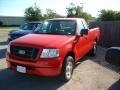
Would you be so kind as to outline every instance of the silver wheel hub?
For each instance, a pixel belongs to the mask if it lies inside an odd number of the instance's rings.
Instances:
[[[69,78],[67,79],[71,78],[71,77],[73,66],[71,61],[70,61],[68,62],[67,63],[66,67],[66,71],[65,75],[66,73],[66,78]]]
[[[96,42],[94,42],[94,53],[96,53],[97,47],[96,46]]]

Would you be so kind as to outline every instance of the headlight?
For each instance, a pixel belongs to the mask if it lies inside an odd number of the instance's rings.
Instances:
[[[43,58],[52,58],[60,56],[59,55],[59,50],[57,49],[43,49],[43,50],[40,57]]]
[[[10,44],[8,44],[7,48],[7,52],[10,53]]]

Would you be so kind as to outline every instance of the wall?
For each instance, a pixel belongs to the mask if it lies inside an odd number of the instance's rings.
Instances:
[[[98,26],[100,29],[101,34],[100,37],[99,45],[106,47],[117,46],[119,46],[120,48],[120,21],[104,21],[100,22],[96,21],[97,22],[90,22],[89,24],[90,28],[93,28]]]
[[[0,16],[0,21],[4,22],[3,23],[3,25],[20,25],[24,23],[25,23],[25,21],[24,17],[17,17],[11,16],[13,17],[9,16]]]

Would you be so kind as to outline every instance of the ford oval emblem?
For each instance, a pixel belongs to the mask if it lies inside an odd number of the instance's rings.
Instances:
[[[23,50],[19,50],[18,53],[22,55],[26,54],[25,53],[25,51]]]

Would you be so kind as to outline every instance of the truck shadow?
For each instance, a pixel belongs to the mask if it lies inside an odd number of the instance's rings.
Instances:
[[[108,90],[120,90],[120,78],[118,81],[111,86]]]
[[[86,55],[86,56],[80,59],[75,63],[75,67],[73,68],[76,68],[82,63],[88,59],[90,58]]]
[[[0,73],[0,90],[9,90],[7,89],[12,90],[55,90],[62,86],[64,83],[60,81],[58,77],[40,77],[29,75],[27,75],[15,72],[9,69],[4,69],[6,70],[2,70]]]
[[[88,57],[90,60],[106,68],[116,72],[120,72],[120,67],[112,65],[107,62],[106,62],[105,58],[105,54],[107,49],[105,48],[99,47],[97,53],[95,57]]]
[[[5,54],[7,50],[5,47],[4,49],[0,49],[0,59],[1,59],[5,58]]]

